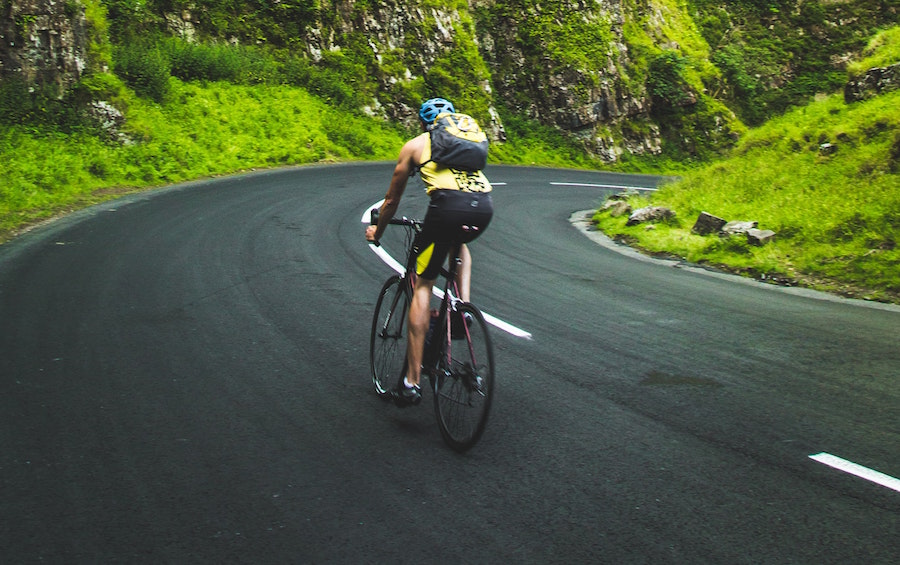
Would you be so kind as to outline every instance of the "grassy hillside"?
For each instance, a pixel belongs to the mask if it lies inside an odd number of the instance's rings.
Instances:
[[[877,67],[883,67],[900,62],[900,27],[895,27],[878,32],[869,42],[862,54],[863,59],[851,62],[848,66],[848,73],[852,78],[864,74],[869,69]]]
[[[122,132],[130,141],[123,144],[97,137],[96,132],[78,129],[48,133],[16,125],[0,129],[0,162],[4,163],[0,191],[0,242],[23,226],[53,215],[144,187],[258,168],[347,159],[385,159],[391,157],[402,138],[402,134],[363,117],[339,118],[330,106],[299,89],[280,86],[242,86],[216,82],[203,86],[171,79],[169,100],[159,105],[137,97],[123,87],[120,94],[120,104],[127,107],[127,122]]]
[[[846,104],[841,95],[831,95],[769,122],[745,135],[728,159],[684,174],[681,180],[651,195],[630,198],[633,210],[647,205],[664,206],[676,211],[676,218],[648,229],[647,225],[626,226],[627,216],[612,217],[608,212],[600,212],[594,217],[600,228],[612,236],[631,242],[648,251],[675,255],[693,262],[718,266],[759,278],[819,288],[851,296],[900,303],[900,145],[900,92],[895,91],[864,102]],[[759,221],[759,228],[777,231],[776,241],[760,247],[749,245],[744,237],[721,238],[717,235],[698,236],[690,231],[701,210],[727,220]]]

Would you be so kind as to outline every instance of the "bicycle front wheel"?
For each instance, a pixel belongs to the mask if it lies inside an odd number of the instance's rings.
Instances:
[[[456,450],[462,452],[472,447],[482,436],[488,419],[494,390],[494,361],[492,344],[486,323],[480,311],[472,304],[464,303],[459,305],[454,317],[462,316],[468,322],[455,324],[453,339],[444,341],[442,359],[436,375],[434,405],[439,428],[446,443]]]
[[[390,399],[390,391],[404,374],[407,366],[407,319],[410,302],[410,294],[407,281],[399,276],[393,276],[386,281],[376,303],[371,332],[370,345],[370,362],[373,381],[377,393],[383,398]]]

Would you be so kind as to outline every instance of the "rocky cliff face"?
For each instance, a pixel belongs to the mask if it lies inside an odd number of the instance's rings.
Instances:
[[[3,0],[0,5],[0,80],[20,80],[28,84],[55,87],[60,94],[75,84],[86,67],[86,25],[83,6],[75,0]]]
[[[653,101],[646,88],[647,60],[633,60],[626,31],[629,18],[636,18],[641,41],[657,42],[660,49],[678,48],[664,29],[673,21],[690,17],[650,2],[638,3],[640,14],[628,13],[623,0],[561,0],[542,2],[472,0],[456,7],[436,7],[434,2],[397,2],[389,0],[372,5],[362,12],[351,2],[323,2],[322,12],[329,15],[308,28],[307,47],[310,57],[317,60],[323,53],[358,48],[362,37],[374,63],[373,76],[378,83],[371,110],[393,120],[413,122],[413,105],[419,100],[411,93],[465,92],[467,99],[475,101],[475,108],[467,109],[484,119],[489,114],[494,137],[502,140],[504,132],[494,105],[501,101],[505,107],[577,136],[591,153],[613,162],[624,153],[659,153],[661,149],[660,127],[650,115]],[[682,98],[696,102],[696,93],[688,93]],[[720,124],[735,119],[724,115]]]
[[[475,25],[468,10],[437,5],[433,2],[417,2],[386,0],[371,4],[364,10],[357,8],[355,2],[342,0],[331,2],[324,1],[317,23],[307,27],[305,41],[307,51],[312,61],[321,62],[328,54],[345,53],[354,59],[366,61],[370,80],[374,81],[372,104],[366,108],[369,113],[414,126],[416,122],[415,113],[422,98],[412,92],[458,92],[464,89],[472,107],[466,110],[483,118],[490,116],[495,137],[502,137],[502,127],[492,106],[493,98],[489,72],[478,53],[474,31]]]
[[[483,1],[478,36],[481,51],[491,68],[496,92],[510,108],[548,125],[557,127],[581,138],[587,149],[608,161],[614,161],[625,151],[633,153],[658,153],[660,149],[659,129],[649,117],[651,102],[643,82],[627,80],[637,70],[631,58],[624,31],[625,13],[622,0],[584,1],[566,0],[546,3],[512,2],[499,3]],[[621,126],[628,121],[641,122],[647,126],[624,132]],[[507,17],[507,9],[514,9],[519,16]]]

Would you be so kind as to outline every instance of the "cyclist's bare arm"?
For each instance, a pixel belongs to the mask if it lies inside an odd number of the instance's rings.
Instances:
[[[417,136],[405,144],[400,152],[384,202],[380,210],[378,225],[368,227],[366,231],[366,240],[371,241],[378,241],[396,212],[410,176],[415,173],[416,167],[420,160],[426,138],[422,136]]]

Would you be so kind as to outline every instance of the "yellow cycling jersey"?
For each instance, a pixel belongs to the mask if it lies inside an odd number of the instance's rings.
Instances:
[[[437,190],[459,190],[465,192],[487,193],[493,190],[490,183],[482,171],[467,171],[452,169],[441,165],[431,160],[431,147],[430,134],[426,132],[422,134],[426,139],[421,158],[420,175],[426,186],[426,193],[430,195]]]

